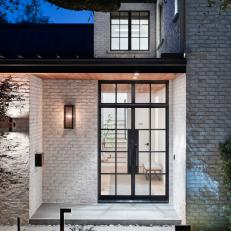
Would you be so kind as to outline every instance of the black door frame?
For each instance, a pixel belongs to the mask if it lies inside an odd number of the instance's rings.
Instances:
[[[169,81],[167,80],[102,80],[98,82],[98,203],[130,203],[134,202],[135,203],[139,202],[144,203],[169,203]],[[135,196],[135,198],[131,196],[105,195],[101,196],[101,108],[143,108],[165,108],[166,110],[166,169],[165,192],[165,196]],[[121,103],[101,103],[101,84],[131,84],[134,88],[136,83],[141,84],[166,84],[166,103],[125,103],[127,104]],[[132,94],[132,98],[134,99],[136,95]],[[117,92],[115,92],[115,96],[117,99]],[[134,89],[131,91],[134,92]]]

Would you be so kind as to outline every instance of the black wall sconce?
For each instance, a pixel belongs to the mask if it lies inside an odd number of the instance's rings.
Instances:
[[[36,153],[35,156],[35,167],[42,167],[43,163],[43,153]]]
[[[73,129],[74,127],[74,105],[65,105],[64,108],[64,129]]]

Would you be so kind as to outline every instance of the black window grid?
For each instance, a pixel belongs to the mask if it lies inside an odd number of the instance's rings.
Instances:
[[[131,87],[132,101],[134,101],[130,104],[125,103],[120,107],[130,108],[130,105],[134,104],[140,109],[139,105],[150,104],[149,110],[150,114],[149,116],[150,122],[150,128],[151,126],[151,108],[166,108],[166,127],[162,129],[140,129],[138,130],[149,131],[149,140],[151,143],[151,131],[165,131],[166,142],[165,146],[165,150],[151,150],[151,144],[150,146],[150,150],[146,151],[139,150],[139,153],[150,153],[149,158],[150,169],[151,167],[152,154],[157,153],[162,153],[165,157],[165,172],[159,173],[149,173],[150,180],[149,181],[149,195],[143,196],[142,194],[142,198],[151,197],[160,198],[156,200],[162,200],[162,198],[168,198],[169,182],[168,184],[169,179],[168,164],[169,157],[168,156],[168,115],[168,84],[166,84],[166,81],[148,81],[153,83],[148,83],[150,92],[149,97],[149,103],[135,103],[135,86]],[[117,153],[124,152],[122,153],[128,152],[125,150],[121,151],[117,150],[117,135],[116,131],[121,130],[128,130],[130,129],[118,129],[116,125],[114,129],[107,129],[115,131],[115,149],[110,151],[106,151],[100,150],[100,153],[107,152],[115,153],[115,173],[110,173],[100,172],[100,177],[104,175],[114,175],[115,179],[115,195],[114,193],[115,198],[125,197],[128,195],[117,195],[117,175],[131,175],[123,172],[117,172]],[[166,88],[165,89],[165,103],[152,103],[152,99],[151,95],[152,91],[152,86],[157,84],[165,84]],[[154,195],[152,191],[152,182],[150,178],[154,176],[161,176],[165,177],[165,195]],[[115,95],[115,103],[101,103],[101,98],[102,96],[100,91],[100,108],[107,108],[110,104],[115,110],[115,117],[117,122],[117,109],[116,105],[118,105],[117,100],[117,85],[122,83],[114,83]],[[146,173],[139,172],[136,176],[142,175],[146,175]],[[141,83],[146,84],[145,81],[136,81],[137,83]],[[109,85],[111,81],[107,81]],[[130,83],[135,81],[129,81]],[[101,131],[106,129],[100,129]],[[110,195],[109,198],[114,195]],[[103,80],[103,84],[105,84],[104,82]],[[101,180],[98,181],[101,182]],[[116,81],[119,82],[121,81]],[[101,109],[100,112],[101,114]],[[138,196],[140,195],[135,195]]]
[[[110,49],[113,51],[148,51],[150,46],[150,15],[149,11],[120,11],[115,13],[119,16],[118,17],[119,23],[117,24],[113,23],[112,25],[112,20],[116,18],[111,17],[113,13],[111,13],[110,22]],[[122,24],[120,23],[121,19],[121,14],[124,13],[128,13],[128,37],[121,37],[120,34],[120,25],[127,25],[127,24]],[[141,14],[144,13],[147,15],[147,24],[142,24],[148,26],[148,34],[147,36],[141,35]],[[122,38],[123,39],[126,38],[127,38],[128,42],[128,49],[121,49],[120,43]],[[112,26],[113,26],[115,25],[119,26],[119,36],[113,36],[112,33]],[[112,46],[112,40],[116,38],[119,39],[119,49],[113,49]],[[140,27],[139,28],[138,32],[139,36],[133,36],[132,33],[132,28],[134,25],[138,25]],[[138,16],[138,22],[140,23],[134,24],[132,22],[132,13],[136,13],[140,16]],[[139,48],[137,49],[133,49],[132,46],[132,42],[135,40],[133,39],[138,39],[139,43]],[[147,39],[147,49],[141,49],[141,39]]]

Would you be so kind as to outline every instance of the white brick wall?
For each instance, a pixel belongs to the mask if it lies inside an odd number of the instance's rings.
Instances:
[[[98,86],[97,81],[66,80],[45,80],[43,83],[43,97],[44,101],[43,110],[43,123],[44,129],[43,133],[44,149],[45,156],[44,161],[43,184],[43,198],[44,202],[86,203],[97,203],[97,113]],[[75,129],[71,130],[64,130],[64,126],[63,122],[64,116],[64,104],[73,104],[76,108],[76,122]]]
[[[173,205],[173,81],[169,81],[169,204]]]
[[[173,81],[173,99],[172,97],[173,103],[173,138],[173,155],[175,155],[175,159],[173,161],[173,200],[174,205],[183,223],[185,223],[186,215],[185,208],[186,210],[186,77],[184,73]]]
[[[29,212],[30,218],[36,210],[42,203],[42,168],[38,167],[35,167],[35,153],[43,153],[43,126],[42,122],[43,122],[42,118],[43,114],[42,115],[43,99],[43,85],[41,79],[35,77],[31,77],[30,80],[30,128],[29,126],[30,132],[30,192],[29,194],[30,210]]]
[[[94,34],[94,56],[97,58],[150,58],[156,56],[155,38],[156,40],[155,33],[155,16],[156,18],[155,11],[155,3],[122,3],[120,10],[127,11],[127,10],[140,11],[150,11],[150,51],[111,51],[110,48],[110,13],[95,12],[94,19],[95,17]]]

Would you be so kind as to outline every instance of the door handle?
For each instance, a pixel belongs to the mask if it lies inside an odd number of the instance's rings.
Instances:
[[[138,165],[139,161],[138,150],[138,146],[139,145],[135,144],[135,172],[138,173],[139,169]]]
[[[147,143],[144,145],[149,146],[149,143]]]
[[[132,147],[131,149],[132,145],[132,131],[130,130],[128,130],[128,174],[132,172]]]
[[[128,174],[132,172],[132,161],[131,154],[131,150],[129,150],[128,155]]]

